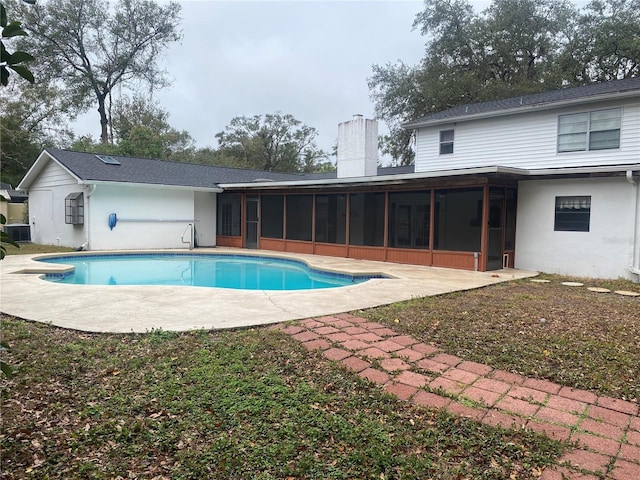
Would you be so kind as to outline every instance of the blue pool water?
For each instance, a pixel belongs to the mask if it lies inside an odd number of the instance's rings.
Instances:
[[[113,254],[109,255],[70,255],[39,260],[43,262],[70,265],[75,267],[74,271],[63,274],[47,274],[44,279],[55,282],[70,284],[103,285],[177,285],[259,290],[292,290],[329,288],[355,284],[381,276],[356,275],[328,272],[309,268],[305,263],[295,260],[245,255],[201,254]]]

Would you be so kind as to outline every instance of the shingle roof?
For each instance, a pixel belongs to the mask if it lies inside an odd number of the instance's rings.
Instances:
[[[21,202],[26,201],[28,197],[26,193],[22,191],[20,191],[13,189],[12,185],[8,184],[9,183],[0,182],[0,191],[6,192],[9,198],[6,198],[6,200],[12,200],[15,202]],[[4,199],[4,193],[3,196]]]
[[[215,188],[220,184],[248,183],[262,181],[288,181],[337,179],[337,172],[309,173],[287,173],[214,166],[110,155],[114,159],[118,161],[118,165],[104,163],[95,154],[50,148],[46,151],[77,177],[84,181],[114,182],[182,186],[205,188]],[[388,175],[414,172],[414,166],[404,166],[400,167],[379,167],[377,175]]]
[[[461,105],[425,116],[419,119],[404,124],[404,128],[414,128],[426,123],[458,119],[463,119],[468,116],[518,109],[530,107],[539,107],[545,105],[575,100],[586,99],[598,96],[640,90],[640,77],[603,82],[583,86],[567,88],[491,101]]]
[[[406,165],[408,166],[385,167],[377,167],[377,176],[393,175],[406,174],[414,173],[414,165]],[[331,172],[314,173],[304,174],[304,180],[309,180],[337,179],[337,171],[333,171]]]
[[[241,183],[267,179],[275,181],[299,180],[306,179],[305,175],[292,173],[271,172],[245,169],[204,165],[110,155],[121,164],[117,165],[106,164],[97,158],[95,154],[50,148],[45,150],[54,158],[81,180],[88,181],[114,182],[184,186],[206,188],[214,188],[221,183]]]

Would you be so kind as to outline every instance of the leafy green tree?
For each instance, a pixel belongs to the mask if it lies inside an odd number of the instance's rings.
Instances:
[[[10,74],[9,70],[13,70],[17,74],[32,84],[34,80],[32,72],[22,64],[36,60],[33,56],[23,51],[17,51],[10,53],[5,46],[5,39],[22,36],[28,36],[27,32],[23,29],[20,22],[16,21],[9,21],[6,10],[3,3],[0,3],[0,26],[2,30],[0,37],[0,84],[7,87]],[[36,0],[22,0],[28,3],[33,4]]]
[[[382,150],[392,156],[397,164],[413,163],[412,134],[401,127],[404,122],[457,105],[555,89],[567,85],[578,85],[594,81],[638,75],[640,59],[640,20],[640,0],[594,0],[582,14],[569,0],[494,0],[484,12],[476,13],[467,0],[426,0],[424,10],[417,15],[413,25],[427,40],[424,58],[418,66],[412,67],[399,63],[373,67],[373,74],[369,81],[371,97],[376,106],[376,115],[389,125],[390,135],[383,139]]]
[[[588,4],[577,20],[575,32],[562,58],[566,69],[573,72],[573,80],[577,83],[587,83],[591,81],[603,81],[640,76],[640,0],[595,0]]]
[[[273,114],[257,115],[250,117],[242,116],[233,118],[223,131],[216,134],[219,144],[219,151],[227,158],[234,158],[234,166],[257,169],[268,171],[288,171],[293,172],[316,171],[318,167],[327,157],[326,153],[319,149],[315,143],[317,132],[315,128],[305,125],[291,115],[278,113]]]
[[[165,86],[168,82],[158,63],[159,57],[171,43],[179,40],[181,36],[177,29],[179,18],[180,6],[176,1],[160,5],[150,0],[117,0],[116,4],[105,0],[51,0],[36,5],[32,8],[20,8],[20,14],[30,35],[34,50],[38,51],[38,59],[35,65],[43,79],[58,86],[68,103],[77,113],[86,111],[92,105],[96,107],[99,113],[102,143],[109,143],[109,125],[111,114],[111,93],[117,87],[136,87],[143,84],[153,90]]]
[[[123,98],[114,109],[112,125],[114,144],[95,143],[91,137],[81,137],[73,143],[72,148],[77,150],[136,157],[155,158],[166,160],[189,161],[193,157],[194,149],[194,141],[188,132],[175,130],[168,122],[169,113],[156,104],[152,103],[141,97],[134,97],[133,99]]]
[[[0,160],[1,174],[4,181],[13,185],[17,185],[43,149],[50,146],[63,148],[69,145],[72,135],[66,123],[66,114],[59,102],[59,96],[56,90],[38,81],[34,84],[21,85],[12,82],[10,86],[0,89],[0,118]]]
[[[193,139],[187,131],[180,131],[172,127],[169,123],[169,113],[158,105],[138,96],[131,99],[125,99],[119,102],[114,110],[113,123],[114,137],[122,154],[130,156],[139,156],[169,160],[187,161],[192,157],[195,143]]]

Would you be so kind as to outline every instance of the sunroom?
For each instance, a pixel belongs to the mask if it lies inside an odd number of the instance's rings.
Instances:
[[[498,167],[451,172],[431,178],[424,174],[393,175],[352,179],[336,179],[220,185],[224,190],[217,198],[217,245],[332,256],[483,271],[510,268],[514,266],[517,187],[518,172]]]

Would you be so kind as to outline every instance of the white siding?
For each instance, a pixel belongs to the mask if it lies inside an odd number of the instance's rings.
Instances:
[[[47,163],[29,189],[30,191],[36,189],[44,189],[58,187],[66,185],[77,185],[77,180],[70,175],[64,168],[54,161],[49,161]]]
[[[201,247],[211,247],[216,245],[216,194],[207,192],[195,192],[195,208],[194,206],[196,222],[197,245]]]
[[[519,183],[518,200],[515,268],[536,270],[544,272],[595,278],[626,278],[637,281],[637,276],[632,274],[627,267],[632,265],[634,238],[635,211],[640,207],[634,186],[623,177],[613,178],[524,181]],[[591,196],[590,232],[576,232],[554,231],[555,196]]]
[[[182,243],[182,235],[188,224],[194,220],[194,192],[181,189],[174,189],[158,186],[98,185],[90,198],[90,212],[91,218],[89,244],[90,250],[173,248],[188,248],[187,244]],[[116,225],[111,231],[108,224],[110,213],[115,213],[119,219]]]
[[[86,241],[86,230],[87,212],[85,209],[85,225],[71,225],[65,223],[65,199],[68,194],[74,192],[85,192],[85,208],[87,203],[86,194],[87,190],[82,186],[56,162],[49,161],[41,173],[31,186],[29,190],[29,218],[31,226],[31,241],[38,244],[57,245],[71,247],[78,247]]]
[[[627,164],[640,162],[640,100],[632,100],[601,103],[511,115],[487,119],[466,121],[419,129],[416,136],[416,148],[415,171],[419,172],[489,166],[508,166],[528,169]],[[619,149],[561,153],[557,153],[557,129],[558,115],[618,107],[623,106],[623,115],[621,133],[621,144]],[[454,147],[454,154],[439,155],[439,131],[452,128],[455,132]]]

